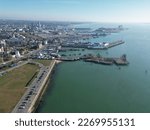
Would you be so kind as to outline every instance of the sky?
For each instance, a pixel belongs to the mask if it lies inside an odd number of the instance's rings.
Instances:
[[[28,20],[32,20],[53,21],[78,21],[97,22],[126,22],[130,23],[139,22],[150,23],[150,0],[0,0],[0,19],[11,19]]]

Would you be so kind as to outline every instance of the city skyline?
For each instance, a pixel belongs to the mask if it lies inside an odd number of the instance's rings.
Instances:
[[[7,19],[26,20],[30,20],[51,21],[73,21],[94,22],[128,22],[126,23],[140,22],[149,23],[150,21],[150,8],[149,10],[150,1],[148,0],[125,0],[127,1],[121,0],[106,0],[108,1],[100,0],[27,0],[23,1],[17,0],[0,0],[0,19]]]

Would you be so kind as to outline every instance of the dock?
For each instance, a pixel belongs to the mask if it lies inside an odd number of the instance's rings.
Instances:
[[[121,40],[117,40],[119,41],[109,42],[111,43],[107,42],[109,43],[105,42],[101,43],[101,46],[100,44],[95,46],[94,44],[87,47],[87,49],[100,50],[104,50],[117,46],[125,43],[125,41]]]
[[[130,63],[127,61],[123,61],[122,59],[118,58],[116,59],[114,59],[114,63],[117,65],[128,65]]]
[[[83,60],[86,62],[91,62],[99,64],[110,65],[116,64],[117,65],[128,65],[129,63],[126,58],[126,56],[124,53],[120,58],[116,58],[112,57],[113,58],[109,57],[96,57],[85,59]]]
[[[114,63],[117,65],[128,65],[129,63],[126,58],[126,55],[125,54],[123,55],[119,58],[114,58]]]
[[[72,58],[74,57],[60,57],[62,58],[58,58],[57,60],[64,61],[76,61],[80,60],[80,57]]]
[[[109,48],[117,46],[125,43],[125,41],[121,40],[118,41],[112,42],[108,45],[107,49],[108,48]]]
[[[126,56],[124,53],[122,56],[118,58],[112,57],[101,57],[103,56],[97,57],[99,56],[86,55],[78,57],[73,57],[75,58],[71,57],[65,57],[57,58],[57,60],[62,61],[69,61],[67,62],[71,61],[70,62],[82,60],[82,61],[96,63],[96,64],[111,65],[115,64],[118,65],[128,65],[129,63],[126,58]]]
[[[96,59],[86,59],[83,61],[88,62],[92,62],[98,64],[111,65],[113,64],[113,61],[104,60]]]
[[[111,48],[125,43],[126,42],[122,40],[118,40],[113,42],[108,42],[98,43],[100,42],[96,43],[86,42],[81,42],[69,44],[63,44],[62,47],[69,48],[76,48],[80,49],[78,48],[90,49],[99,50],[103,50]],[[65,51],[68,49],[63,50],[63,49],[61,50]]]

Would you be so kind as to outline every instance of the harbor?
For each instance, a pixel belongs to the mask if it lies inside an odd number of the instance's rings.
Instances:
[[[130,30],[119,32],[112,28],[106,28],[103,30],[109,31],[113,34],[105,36],[100,36],[100,34],[93,34],[86,30],[82,31],[82,28],[78,28],[78,34],[68,35],[56,35],[50,40],[44,40],[44,45],[38,49],[29,51],[30,52],[22,56],[16,53],[18,57],[17,60],[9,61],[1,64],[0,68],[1,72],[0,76],[2,77],[7,75],[11,70],[23,65],[27,63],[36,62],[39,60],[44,60],[40,62],[51,60],[56,62],[52,66],[46,67],[39,65],[40,69],[39,74],[38,72],[34,73],[25,85],[27,90],[22,97],[12,112],[22,113],[27,112],[96,112],[124,112],[124,110],[119,108],[120,104],[127,106],[129,104],[123,104],[122,101],[124,102],[128,101],[132,109],[127,110],[127,112],[131,112],[135,107],[131,105],[137,100],[133,98],[132,95],[137,88],[139,93],[143,91],[144,95],[148,96],[147,91],[140,87],[145,85],[146,88],[149,83],[148,77],[149,75],[148,61],[144,53],[150,53],[147,51],[142,51],[144,47],[148,45],[143,42],[142,47],[140,41],[141,35],[135,35],[135,39],[139,38],[138,40],[132,41],[129,36]],[[143,55],[135,56],[135,51],[142,52]],[[55,70],[51,78],[52,71],[50,68],[54,68],[55,65]],[[135,97],[139,100],[139,94],[135,93]],[[130,98],[125,97],[129,94]],[[81,99],[81,103],[77,101]],[[130,78],[135,76],[135,79]],[[57,66],[56,64],[62,62]],[[89,106],[96,106],[94,108]],[[136,34],[138,31],[133,32]],[[136,82],[142,80],[142,82]],[[112,103],[115,104],[113,107]],[[81,31],[79,35],[79,30]],[[147,85],[141,83],[143,82]]]
[[[23,55],[22,56],[18,50],[14,53],[11,54],[15,54],[13,59],[7,62],[1,64],[0,69],[1,70],[0,75],[1,77],[5,75],[10,71],[14,69],[24,65],[24,64],[28,64],[35,65],[39,67],[39,72],[36,72],[26,84],[25,87],[25,92],[22,96],[18,103],[15,106],[12,111],[12,113],[30,113],[35,111],[39,104],[43,95],[44,94],[48,84],[49,84],[49,78],[55,65],[61,62],[76,62],[74,61],[81,62],[89,62],[98,64],[109,65],[115,64],[118,65],[125,65],[129,64],[125,56],[124,60],[122,57],[115,58],[117,57],[107,57],[100,55],[95,55],[88,53],[88,50],[94,50],[92,51],[101,50],[106,50],[112,47],[120,45],[126,42],[122,41],[124,40],[119,40],[111,42],[89,42],[91,41],[86,42],[86,40],[99,38],[100,37],[104,37],[105,31],[102,35],[100,31],[96,33],[92,31],[88,28],[87,29],[81,28],[75,28],[73,33],[71,36],[64,33],[64,35],[60,36],[61,35],[56,35],[50,40],[49,41],[44,38],[40,44],[36,44],[39,46],[34,46],[29,52]],[[115,29],[110,28],[106,28],[107,32],[106,33],[110,32],[110,34],[115,32],[111,32],[111,31]],[[44,66],[48,64],[48,60],[52,61],[52,64],[48,66]],[[39,35],[35,38],[38,38],[43,35]],[[71,52],[72,54],[67,55],[68,52]],[[13,35],[13,39],[17,36]],[[120,28],[115,28],[116,31]],[[12,38],[11,40],[8,42],[12,42]],[[67,32],[70,33],[69,29]],[[23,48],[19,47],[17,47],[21,49]],[[39,60],[40,62],[37,61]]]
[[[147,56],[150,54],[149,49],[149,33],[142,33],[146,37],[141,37],[141,31],[143,32],[146,30],[149,32],[147,25],[139,26],[128,25],[129,30],[113,35],[108,36],[101,39],[93,40],[90,42],[98,42],[107,41],[111,42],[121,38],[124,39],[125,43],[115,47],[104,50],[85,49],[83,52],[81,47],[79,51],[71,51],[61,52],[60,55],[65,54],[68,59],[72,57],[82,57],[82,59],[75,61],[71,62],[62,60],[62,63],[57,66],[54,73],[52,82],[47,86],[49,86],[36,112],[41,113],[45,113],[46,112],[50,113],[65,112],[99,112],[104,113],[115,112],[128,112],[126,113],[135,112],[150,112],[149,97],[150,99],[150,90],[149,86],[150,82],[149,78],[150,70],[149,64],[150,64],[149,60],[147,60]],[[84,62],[87,57],[92,59],[90,54],[94,56],[98,57],[98,52],[102,58],[113,58],[113,64],[109,65],[102,65],[98,63],[88,62]],[[126,54],[126,60],[130,63],[123,62],[124,64],[126,63],[128,65],[117,65],[114,63],[122,64],[122,60],[120,60],[122,54]],[[140,54],[136,53],[140,51]],[[132,33],[132,38],[130,37]],[[112,61],[110,59],[110,64]],[[81,53],[81,55],[78,54]]]

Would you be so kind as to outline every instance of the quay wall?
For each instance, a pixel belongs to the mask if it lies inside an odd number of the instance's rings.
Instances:
[[[37,108],[44,93],[48,85],[49,79],[50,76],[57,62],[55,59],[54,62],[53,60],[50,66],[49,65],[49,70],[47,75],[44,80],[41,86],[40,87],[39,92],[38,90],[37,94],[31,104],[27,112],[30,113],[34,112]]]

